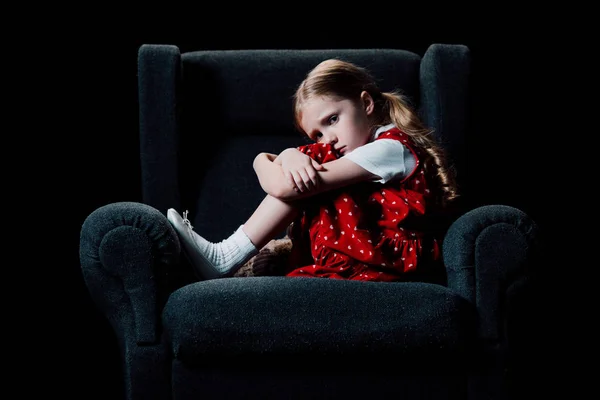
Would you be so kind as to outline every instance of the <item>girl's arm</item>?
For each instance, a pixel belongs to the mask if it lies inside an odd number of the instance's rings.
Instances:
[[[289,183],[285,176],[284,172],[281,165],[277,160],[277,156],[269,153],[260,153],[255,159],[253,165],[261,186],[266,193],[281,200],[286,201],[297,200],[363,181],[377,179],[381,178],[351,161],[343,158],[330,161],[323,164],[324,169],[316,171],[318,185],[311,187],[311,189],[300,192],[295,189],[295,185]]]

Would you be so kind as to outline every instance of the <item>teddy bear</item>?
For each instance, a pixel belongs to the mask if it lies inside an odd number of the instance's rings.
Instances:
[[[289,266],[290,255],[292,248],[292,241],[288,235],[279,239],[273,239],[266,245],[254,256],[245,263],[240,269],[235,272],[234,277],[240,277],[263,276],[284,275]]]

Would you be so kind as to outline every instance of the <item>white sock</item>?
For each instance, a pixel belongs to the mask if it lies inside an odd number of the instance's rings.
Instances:
[[[242,224],[230,237],[218,243],[213,243],[208,241],[193,231],[191,231],[191,235],[198,250],[209,265],[205,265],[204,267],[212,268],[217,271],[219,275],[227,275],[233,272],[242,266],[247,261],[258,252],[256,248],[242,229]]]
[[[172,208],[168,210],[167,218],[178,234],[185,252],[194,269],[195,273],[202,279],[213,279],[222,277],[233,273],[252,257],[258,253],[258,249],[254,245],[242,229],[242,225],[228,238],[218,243],[208,241],[196,233],[187,217],[187,210],[182,217],[176,210]]]

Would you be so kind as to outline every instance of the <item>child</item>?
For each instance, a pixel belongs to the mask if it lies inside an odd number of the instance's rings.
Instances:
[[[407,280],[440,261],[439,235],[431,227],[431,218],[443,212],[448,203],[457,197],[457,189],[451,172],[445,164],[444,153],[399,92],[382,92],[366,69],[341,60],[329,59],[318,64],[298,87],[294,97],[295,125],[315,143],[287,149],[278,155],[263,153],[256,156],[253,165],[261,186],[267,195],[247,221],[228,238],[218,243],[209,242],[196,233],[184,213],[183,218],[173,209],[169,209],[167,215],[179,236],[196,273],[202,280],[230,276],[280,232],[291,225],[293,246],[292,259],[296,261],[285,274],[291,277],[320,277],[372,281],[390,281]]]

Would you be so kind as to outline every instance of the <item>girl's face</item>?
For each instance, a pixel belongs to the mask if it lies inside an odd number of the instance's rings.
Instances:
[[[312,98],[305,102],[302,108],[300,122],[302,128],[311,140],[320,143],[331,144],[340,157],[367,143],[371,135],[371,125],[368,118],[373,112],[374,105],[371,96],[364,90],[360,99],[356,101],[325,96]]]

